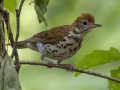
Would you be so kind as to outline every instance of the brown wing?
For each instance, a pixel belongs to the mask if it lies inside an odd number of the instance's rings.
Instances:
[[[66,34],[70,31],[70,26],[68,25],[64,25],[66,26],[61,26],[53,28],[49,30],[41,32],[26,40],[29,42],[34,42],[32,43],[36,42],[47,43],[51,42],[55,42],[63,39]]]

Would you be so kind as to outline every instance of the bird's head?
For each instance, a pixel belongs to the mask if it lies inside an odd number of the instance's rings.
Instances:
[[[91,31],[92,29],[97,27],[101,27],[103,25],[97,24],[95,24],[95,21],[94,16],[90,15],[92,14],[87,13],[83,13],[81,16],[76,19],[72,25],[72,27],[73,25],[76,31],[77,32],[84,35]]]

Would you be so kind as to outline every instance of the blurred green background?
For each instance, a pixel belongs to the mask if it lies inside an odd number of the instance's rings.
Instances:
[[[81,59],[86,55],[90,53],[94,50],[99,49],[107,50],[111,47],[114,47],[120,50],[120,39],[119,41],[120,35],[120,0],[50,0],[47,11],[45,14],[45,17],[47,21],[48,25],[47,28],[43,23],[39,24],[38,21],[37,16],[34,9],[34,4],[30,5],[29,4],[30,0],[26,0],[23,6],[21,14],[20,27],[20,35],[19,40],[23,40],[30,37],[35,34],[44,30],[47,30],[53,27],[67,24],[71,24],[77,17],[81,15],[81,13],[88,12],[94,15],[97,24],[102,24],[102,27],[94,29],[94,30],[85,36],[82,47],[81,48],[78,52],[78,53],[68,60],[61,62],[64,63],[70,63],[75,64],[76,61]],[[92,76],[86,74],[82,74],[77,77],[74,77],[74,73],[68,72],[65,71],[65,70],[53,68],[51,69],[45,68],[47,67],[40,66],[22,65],[20,71],[19,76],[22,87],[23,90],[74,90],[108,90],[107,87],[108,81],[104,79],[98,77]],[[98,72],[102,74],[110,75],[110,70],[118,68],[119,65],[120,67],[120,61],[116,61],[111,63],[92,68],[91,71]],[[34,60],[41,61],[40,58],[40,54],[29,49],[24,49],[26,50],[18,50],[20,60]],[[11,26],[15,37],[16,23],[15,16],[12,12],[11,15]],[[11,54],[11,48],[9,48],[9,54]],[[18,6],[20,1],[17,1]]]

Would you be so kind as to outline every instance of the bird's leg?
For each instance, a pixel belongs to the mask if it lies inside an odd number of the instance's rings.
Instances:
[[[43,54],[41,57],[41,60],[47,61],[48,63],[48,68],[52,68],[53,62],[49,60],[47,60],[44,56]]]
[[[58,65],[67,66],[67,68],[68,66],[67,71],[69,71],[73,72],[74,70],[74,66],[71,64],[61,64],[61,60],[58,60],[57,63]]]
[[[44,44],[38,43],[35,45],[37,46],[39,51],[42,55],[41,56],[41,60],[47,61],[48,63],[48,68],[52,68],[53,62],[49,60],[48,60],[45,58],[43,52],[42,54],[43,49],[42,51],[43,45]]]

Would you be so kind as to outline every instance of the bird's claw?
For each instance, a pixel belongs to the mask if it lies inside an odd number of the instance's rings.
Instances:
[[[60,63],[57,65],[65,66],[67,70],[68,71],[69,71],[73,72],[74,70],[74,66],[71,64],[60,64]]]
[[[53,62],[52,61],[48,61],[48,66],[46,67],[51,68],[52,68],[53,64]]]
[[[67,71],[69,71],[73,72],[74,70],[74,66],[72,64],[68,64],[67,67]]]

